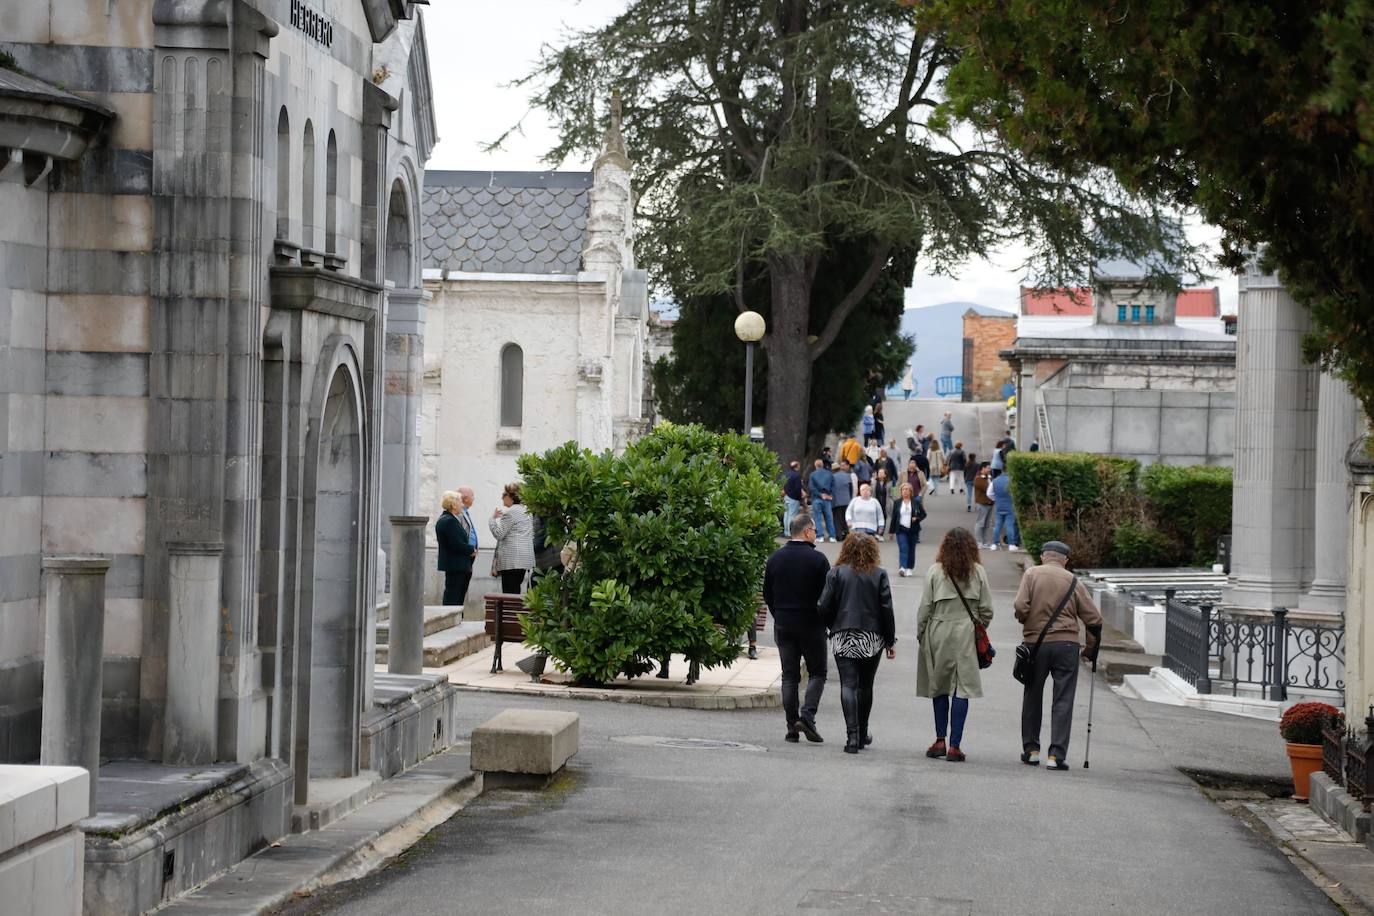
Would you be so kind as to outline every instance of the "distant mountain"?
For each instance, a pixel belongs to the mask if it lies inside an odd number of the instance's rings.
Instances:
[[[909,308],[902,314],[901,333],[915,337],[917,348],[913,361],[913,379],[916,384],[915,396],[936,397],[936,377],[962,374],[962,316],[970,308],[983,315],[1009,315],[1013,313],[966,301],[953,301],[919,308]],[[889,390],[889,396],[901,397],[900,381]]]

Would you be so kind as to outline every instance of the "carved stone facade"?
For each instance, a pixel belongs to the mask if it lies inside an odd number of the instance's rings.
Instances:
[[[0,518],[0,762],[36,759],[44,672],[40,564],[45,553],[111,555],[106,590],[103,751],[106,756],[163,761],[166,735],[213,734],[198,763],[284,760],[297,804],[309,803],[316,779],[353,775],[369,764],[361,737],[372,704],[374,619],[381,517],[414,507],[418,468],[419,345],[426,299],[419,283],[419,191],[435,132],[423,25],[411,0],[300,4],[291,0],[133,0],[96,6],[71,0],[39,0],[7,8],[0,46],[23,72],[0,75],[0,278]],[[216,683],[214,704],[169,704],[169,643],[175,553],[190,544],[198,575],[217,582],[203,611],[218,623],[213,652],[194,663]],[[184,708],[209,721],[169,722]]]

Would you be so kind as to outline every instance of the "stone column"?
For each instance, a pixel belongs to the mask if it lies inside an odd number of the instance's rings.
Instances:
[[[423,379],[423,342],[429,294],[421,289],[402,289],[388,288],[388,299],[383,394],[382,491],[382,511],[388,515],[408,515],[417,512],[420,457],[419,427]],[[382,544],[385,549],[390,550],[390,531],[382,529]]]
[[[428,519],[424,516],[391,516],[391,596],[388,653],[388,672],[394,674],[421,674],[423,668],[425,535]]]
[[[1350,479],[1345,458],[1351,444],[1358,436],[1358,404],[1347,383],[1327,373],[1322,373],[1319,386],[1318,428],[1316,444],[1314,541],[1315,547],[1313,578],[1302,607],[1339,613],[1344,611],[1350,531]]]
[[[175,765],[199,765],[215,762],[218,728],[219,637],[221,614],[221,573],[223,545],[217,542],[168,542],[168,579],[169,625],[167,671],[167,704],[164,718],[163,763]]]
[[[1296,606],[1306,577],[1313,511],[1312,444],[1315,434],[1315,367],[1302,362],[1301,341],[1311,322],[1307,311],[1287,293],[1274,276],[1261,273],[1252,265],[1242,279],[1238,344],[1231,578],[1227,604],[1244,607]]]
[[[1350,502],[1350,530],[1345,620],[1346,633],[1345,654],[1345,709],[1348,721],[1358,721],[1374,700],[1374,611],[1374,461],[1363,448],[1352,452],[1349,468],[1352,486],[1352,498]]]
[[[94,813],[99,772],[106,574],[111,564],[110,556],[86,556],[78,557],[45,557],[41,563],[46,571],[45,605],[46,611],[40,764],[47,766],[81,766],[89,772],[90,810]]]

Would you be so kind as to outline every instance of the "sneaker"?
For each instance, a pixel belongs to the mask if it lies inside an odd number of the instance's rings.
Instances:
[[[861,744],[865,747],[872,745],[874,740],[873,734],[869,732],[865,734],[865,735]]]
[[[1021,548],[1017,545],[1008,545],[1006,549],[1010,552],[1019,552]]]
[[[946,756],[947,752],[946,741],[942,738],[935,741],[926,751],[926,756],[933,759]]]
[[[823,743],[824,740],[817,730],[814,723],[804,719],[799,719],[794,727],[806,736],[807,740],[814,743]]]
[[[1039,750],[1037,750],[1023,752],[1020,757],[1022,763],[1032,766],[1039,766],[1040,762]]]
[[[793,723],[788,729],[785,735],[784,740],[789,743],[799,743],[799,734],[797,730],[797,724]]]
[[[1047,759],[1046,768],[1053,771],[1068,771],[1070,768],[1066,761],[1061,760],[1053,755],[1049,755]]]
[[[751,645],[748,650],[748,658],[752,660],[757,660],[758,654],[756,646]]]
[[[950,762],[962,762],[966,761],[966,756],[958,747],[951,747],[947,749],[946,760]]]
[[[996,551],[999,549],[997,544],[991,544],[993,545],[988,545],[987,549],[990,551]]]

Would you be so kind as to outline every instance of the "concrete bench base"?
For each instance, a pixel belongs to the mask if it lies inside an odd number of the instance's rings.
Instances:
[[[472,731],[471,743],[471,767],[483,774],[485,787],[542,785],[559,772],[578,749],[580,732],[578,713],[520,709],[508,709]]]

